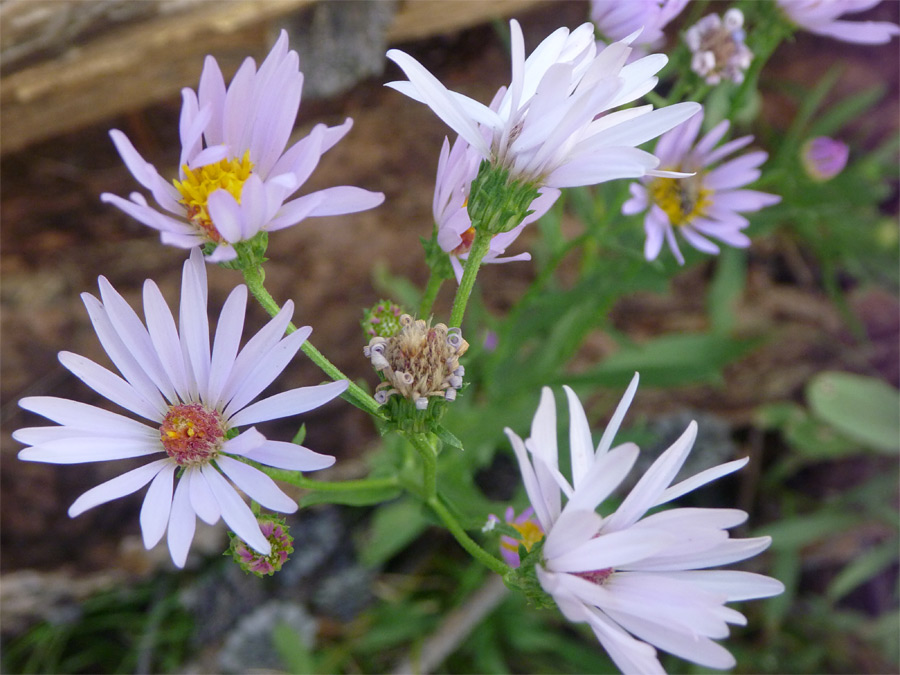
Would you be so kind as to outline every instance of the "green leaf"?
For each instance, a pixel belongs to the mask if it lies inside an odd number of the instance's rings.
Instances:
[[[877,575],[884,569],[895,562],[898,557],[898,543],[896,538],[891,538],[886,541],[860,555],[842,569],[829,585],[825,595],[833,602],[842,598],[848,593]]]
[[[302,424],[293,438],[291,442],[298,445],[302,445],[302,444],[305,439],[307,430],[306,430],[305,424],[306,423]]]
[[[316,672],[315,664],[311,650],[308,649],[303,640],[291,626],[281,621],[274,627],[272,635],[272,643],[288,672],[298,674],[310,674]]]
[[[723,367],[747,354],[758,344],[757,340],[737,340],[709,334],[675,334],[662,336],[638,345],[627,346],[607,357],[599,367],[581,374],[564,376],[561,381],[569,384],[602,382],[607,385],[628,382],[635,372],[640,372],[642,383],[658,386],[672,386],[698,382],[719,381]]]
[[[365,541],[360,550],[360,557],[363,564],[372,567],[380,566],[409,544],[424,530],[428,523],[421,504],[410,499],[403,499],[391,504],[384,505],[376,511]]]
[[[323,503],[330,504],[339,504],[357,506],[365,506],[378,504],[397,498],[401,493],[401,489],[397,487],[366,489],[347,491],[320,491],[312,492],[301,497],[298,503],[302,507]]]
[[[795,403],[776,403],[763,406],[757,410],[757,422],[762,428],[780,430],[787,441],[802,457],[816,461],[829,460],[859,454],[859,446],[837,432],[831,427],[813,419],[805,409]],[[794,455],[793,459],[799,459]]]
[[[889,454],[896,454],[900,449],[900,393],[882,380],[849,373],[832,371],[818,374],[809,383],[806,389],[806,396],[813,415],[854,440],[874,450]]]
[[[833,536],[838,533],[857,526],[865,519],[861,515],[835,510],[820,510],[814,514],[790,517],[766,526],[755,532],[754,536],[769,535],[773,540],[771,547],[773,551],[796,550],[810,544]]]
[[[742,295],[746,280],[746,256],[743,251],[736,249],[725,249],[719,255],[716,262],[716,271],[707,296],[707,305],[713,333],[720,334],[728,334],[734,329],[736,321],[736,305]]]
[[[464,450],[462,442],[454,434],[449,431],[442,425],[438,425],[435,431],[435,433],[442,443],[447,446],[451,447],[460,451]]]

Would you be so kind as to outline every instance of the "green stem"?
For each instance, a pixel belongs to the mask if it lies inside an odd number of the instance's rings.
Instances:
[[[487,552],[470,537],[443,503],[439,497],[435,496],[427,501],[432,510],[437,514],[462,547],[477,560],[493,571],[504,577],[511,569],[500,560]]]
[[[482,260],[489,250],[492,236],[485,228],[476,226],[476,234],[470,249],[462,277],[452,307],[449,325],[453,327],[460,327],[464,316],[467,303],[473,289],[476,277]]]
[[[385,418],[380,405],[367,393],[344,374],[306,339],[301,346],[301,350],[322,370],[335,381],[346,380],[349,384],[347,391],[341,397],[363,410],[376,417]],[[262,268],[258,266],[249,265],[241,269],[248,287],[252,294],[269,315],[274,317],[282,309],[264,287]],[[289,323],[285,331],[289,334],[297,330],[293,323]]]
[[[258,465],[269,477],[301,488],[325,492],[347,492],[393,488],[400,487],[399,479],[395,476],[380,478],[371,478],[342,481],[321,481],[309,479],[298,472],[273,468],[262,465]]]
[[[436,472],[437,458],[433,443],[431,442],[426,434],[416,433],[405,434],[406,436],[419,454],[423,463],[423,485],[424,499],[427,501],[437,497],[436,478]]]
[[[443,276],[432,270],[429,277],[419,309],[419,318],[427,319],[431,313],[434,302],[442,285],[444,280]]]

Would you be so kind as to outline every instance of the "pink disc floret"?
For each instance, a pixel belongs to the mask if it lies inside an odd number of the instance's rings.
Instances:
[[[194,466],[207,463],[216,457],[223,444],[225,436],[224,420],[218,410],[212,410],[200,403],[179,404],[171,406],[160,427],[160,440],[167,454],[180,466]]]

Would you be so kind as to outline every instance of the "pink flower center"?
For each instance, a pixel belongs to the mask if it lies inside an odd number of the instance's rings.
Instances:
[[[610,567],[605,569],[591,571],[574,573],[574,575],[596,584],[599,585],[603,585],[609,577],[613,574],[614,570]]]
[[[224,421],[219,411],[207,409],[202,403],[190,403],[171,406],[160,427],[160,439],[168,456],[175,460],[179,466],[194,466],[206,463],[215,458],[222,446],[225,435]]]

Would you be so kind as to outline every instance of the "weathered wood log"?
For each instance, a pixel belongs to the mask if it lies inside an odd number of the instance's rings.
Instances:
[[[263,57],[281,24],[292,24],[302,33],[302,25],[315,25],[315,4],[324,4],[324,0],[233,0],[219,4],[198,0],[160,0],[137,3],[130,0],[99,0],[92,2],[27,1],[0,4],[3,31],[0,49],[12,61],[4,64],[7,72],[0,83],[0,153],[14,152],[34,143],[173,96],[184,86],[196,86],[205,54],[214,53],[228,77],[246,55]],[[540,0],[498,0],[478,2],[456,2],[448,0],[409,0],[397,3],[393,17],[384,22],[383,41],[387,44],[451,33],[494,18],[505,17],[537,4]],[[330,14],[349,12],[351,3],[328,3]],[[360,78],[379,71],[360,72]]]

